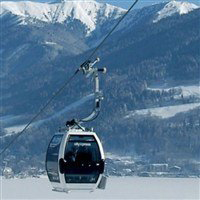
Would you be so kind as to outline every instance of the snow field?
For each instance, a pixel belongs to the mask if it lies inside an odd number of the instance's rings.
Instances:
[[[151,87],[146,88],[149,90],[156,91],[161,91],[159,92],[165,91],[167,92],[172,89],[179,91],[180,91],[180,95],[175,96],[175,98],[180,98],[181,95],[183,95],[183,97],[196,96],[194,97],[200,98],[200,85],[189,85],[187,86],[181,85],[179,86],[166,88],[160,87],[153,88]]]
[[[64,193],[54,192],[51,190],[51,186],[47,179],[48,178],[38,178],[16,179],[2,179],[0,185],[1,183],[1,200],[8,199],[68,199],[107,199],[152,199],[156,200],[161,199],[181,199],[200,199],[200,192],[199,188],[200,184],[200,179],[194,178],[187,178],[189,179],[181,178],[149,178],[127,177],[109,177],[106,190],[97,190],[93,193],[83,192],[72,192],[68,194]]]
[[[130,113],[124,118],[130,118],[139,115],[145,115],[156,116],[165,119],[165,118],[169,118],[174,116],[179,113],[186,112],[192,109],[194,109],[198,107],[200,107],[200,103],[191,103],[189,104],[185,104],[172,106],[160,107],[154,108],[144,109],[132,111],[128,112]]]

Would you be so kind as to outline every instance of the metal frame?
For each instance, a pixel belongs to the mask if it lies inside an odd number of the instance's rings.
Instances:
[[[88,61],[87,61],[81,65],[80,69],[84,72],[83,73],[86,77],[87,78],[91,76],[93,76],[95,82],[94,87],[95,101],[94,108],[92,112],[89,116],[82,119],[78,122],[86,122],[94,120],[99,114],[101,106],[101,100],[103,100],[103,94],[101,90],[100,92],[99,85],[99,72],[106,74],[106,68],[100,68],[94,67],[95,64],[101,60],[98,57],[94,62]]]
[[[101,104],[101,100],[103,100],[103,94],[101,90],[100,92],[99,81],[99,72],[103,73],[104,75],[106,72],[106,68],[100,68],[94,67],[95,64],[101,60],[98,57],[94,62],[88,61],[85,62],[81,65],[79,70],[83,72],[87,79],[88,78],[91,76],[93,76],[94,82],[94,92],[95,96],[94,107],[93,111],[86,117],[82,119],[76,120],[78,119],[74,119],[66,122],[66,126],[69,128],[70,127],[78,126],[80,128],[84,130],[84,127],[80,126],[81,123],[83,123],[91,121],[97,118],[100,112]]]

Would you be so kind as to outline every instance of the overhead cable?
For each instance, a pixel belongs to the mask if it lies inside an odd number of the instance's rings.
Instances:
[[[42,108],[29,122],[23,129],[23,130],[16,135],[3,149],[0,153],[0,157],[21,135],[25,133],[25,132],[32,123],[40,116],[49,105],[55,98],[57,96],[66,88],[76,75],[81,69],[80,66],[71,77],[63,84],[61,88],[56,91],[53,95]],[[99,45],[94,49],[90,55],[87,60],[90,60],[94,55],[101,47],[103,44],[113,32],[127,15],[129,13],[139,0],[135,0],[134,2],[121,18],[119,20],[116,24],[111,30],[105,37]]]

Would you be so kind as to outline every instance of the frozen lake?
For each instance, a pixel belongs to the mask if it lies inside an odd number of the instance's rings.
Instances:
[[[149,178],[127,177],[113,177],[109,178],[106,190],[97,190],[92,193],[81,192],[77,193],[74,192],[69,194],[62,193],[52,192],[50,183],[48,182],[47,178],[43,177],[43,178],[12,179],[7,180],[1,178],[0,185],[0,199],[38,199],[78,199],[155,199],[153,200],[162,199],[200,199],[200,179],[194,178]]]

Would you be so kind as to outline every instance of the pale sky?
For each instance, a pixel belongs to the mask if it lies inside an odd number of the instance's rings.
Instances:
[[[127,9],[134,1],[135,0],[96,0],[99,2],[104,2],[117,6],[122,7]],[[137,4],[136,8],[140,8],[148,5],[156,4],[162,2],[171,1],[169,0],[139,0],[138,4]],[[181,1],[190,2],[200,5],[200,0],[178,0]],[[28,0],[31,1],[47,2],[51,1],[51,2],[55,0]],[[0,0],[1,1],[23,1],[21,0]],[[80,0],[73,0],[76,1],[82,1]]]
[[[127,8],[135,1],[133,0],[97,0],[100,2],[104,2],[115,5],[120,7]],[[149,5],[155,4],[163,2],[169,1],[171,0],[139,0],[137,6],[138,7],[143,7]],[[191,2],[197,4],[199,4],[200,6],[200,0],[180,0],[178,1]]]

